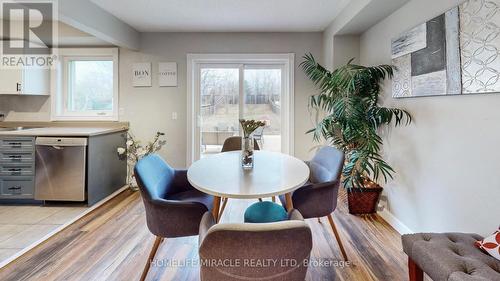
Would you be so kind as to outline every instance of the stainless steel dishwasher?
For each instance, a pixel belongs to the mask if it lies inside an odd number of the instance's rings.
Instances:
[[[70,138],[48,137],[37,137],[35,142],[36,146],[35,179],[35,200],[60,201],[86,201],[85,193],[86,167],[86,156],[87,138]]]

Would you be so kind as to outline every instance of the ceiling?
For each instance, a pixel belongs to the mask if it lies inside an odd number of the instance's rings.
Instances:
[[[90,0],[94,3],[140,32],[266,32],[290,32],[323,31],[347,4],[350,0],[140,0]]]

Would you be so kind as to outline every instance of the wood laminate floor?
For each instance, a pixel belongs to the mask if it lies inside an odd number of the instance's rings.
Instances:
[[[138,280],[152,245],[154,238],[147,230],[143,205],[138,192],[125,191],[112,200],[84,217],[36,248],[0,270],[0,280],[132,280]],[[314,242],[311,259],[316,262],[316,266],[310,266],[306,280],[407,280],[406,256],[401,250],[400,235],[377,215],[353,216],[347,213],[344,200],[340,199],[338,208],[334,213],[335,220],[351,263],[344,266],[338,263],[341,259],[341,254],[325,217],[320,224],[315,218],[307,221],[312,229]],[[157,254],[158,264],[152,267],[147,280],[199,280],[199,267],[182,264],[175,266],[161,266],[170,263],[197,260],[197,236],[167,240],[160,247]],[[230,200],[221,221],[242,221],[244,209],[254,201]]]

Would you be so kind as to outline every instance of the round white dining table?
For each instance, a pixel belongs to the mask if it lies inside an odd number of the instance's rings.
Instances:
[[[188,180],[193,187],[203,192],[214,196],[214,201],[212,213],[216,221],[218,221],[223,210],[220,212],[221,198],[224,198],[223,209],[229,198],[242,199],[257,199],[277,196],[285,194],[286,202],[286,209],[290,211],[293,207],[291,193],[306,183],[309,177],[309,167],[302,161],[289,155],[280,153],[265,151],[254,151],[254,168],[246,170],[242,168],[241,161],[241,151],[232,151],[212,155],[201,159],[192,164],[187,173]]]

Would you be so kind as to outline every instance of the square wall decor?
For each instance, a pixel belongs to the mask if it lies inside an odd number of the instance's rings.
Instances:
[[[133,64],[132,75],[132,83],[134,87],[150,87],[152,86],[151,77],[151,63],[135,63]]]
[[[460,38],[462,69],[462,82],[464,94],[477,93],[487,93],[500,92],[500,0],[473,0],[467,1],[460,5]]]
[[[452,95],[461,94],[459,40],[459,23],[458,8],[455,8],[433,19],[410,30],[398,37],[392,40],[392,54],[393,64],[396,68],[393,83],[393,97],[410,97],[444,95]]]
[[[396,69],[394,74],[392,95],[396,98],[479,93],[487,93],[500,92],[500,0],[469,0],[437,17],[413,28],[393,39],[391,43],[392,62]]]
[[[177,85],[177,63],[175,62],[164,62],[158,64],[158,82],[160,87],[176,87]]]

